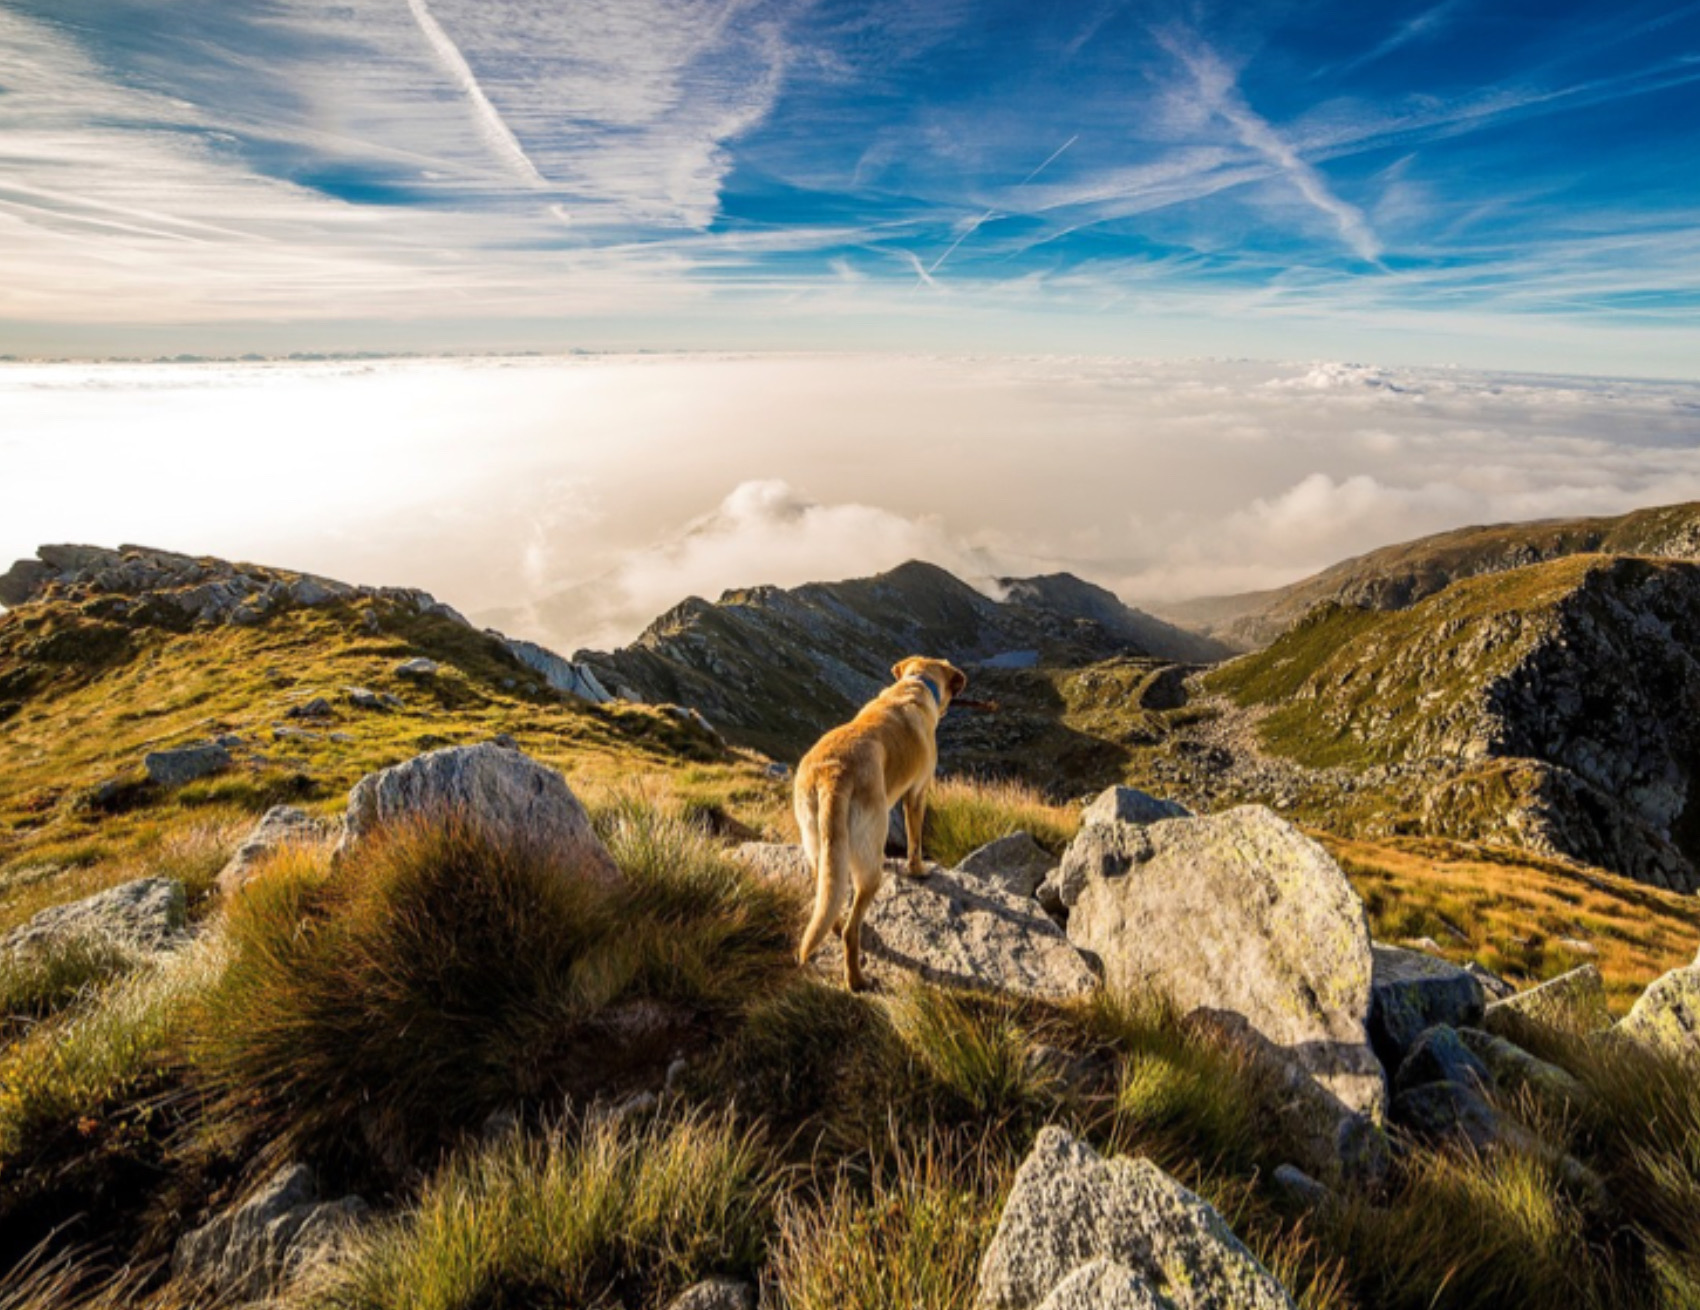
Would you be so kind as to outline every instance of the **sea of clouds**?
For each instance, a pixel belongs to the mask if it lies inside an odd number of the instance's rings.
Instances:
[[[624,643],[678,600],[737,587],[868,575],[911,558],[928,558],[995,592],[997,577],[1069,569],[1151,609],[1187,597],[1276,586],[1378,545],[1468,523],[1599,513],[1700,497],[1700,383],[1534,376],[1307,362],[685,355],[191,364],[0,364],[0,458],[11,492],[0,526],[0,557],[23,557],[44,541],[131,542],[300,568],[354,581],[422,586],[480,620],[564,650]]]

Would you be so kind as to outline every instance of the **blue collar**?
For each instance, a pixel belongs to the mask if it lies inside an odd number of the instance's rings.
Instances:
[[[912,674],[906,675],[920,681],[930,692],[935,702],[935,706],[942,708],[942,694],[938,685],[929,677],[923,674]]]

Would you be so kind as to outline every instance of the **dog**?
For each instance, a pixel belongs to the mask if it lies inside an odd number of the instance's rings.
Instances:
[[[937,765],[936,728],[953,699],[966,687],[967,676],[944,660],[910,656],[892,667],[895,683],[863,708],[850,723],[829,731],[801,760],[794,781],[794,807],[805,853],[816,884],[815,906],[798,951],[799,964],[806,964],[830,929],[842,925],[846,984],[853,993],[865,989],[860,963],[860,927],[881,884],[889,812],[902,799],[907,837],[907,876],[925,877],[921,847],[926,795]],[[853,892],[847,919],[843,919],[845,900]]]

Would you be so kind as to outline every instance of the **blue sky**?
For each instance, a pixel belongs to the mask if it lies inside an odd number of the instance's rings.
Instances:
[[[848,4],[737,0],[351,0],[0,0],[0,353],[220,353],[336,350],[777,347],[1313,355],[1609,373],[1700,374],[1700,3],[1195,4],[933,0]]]

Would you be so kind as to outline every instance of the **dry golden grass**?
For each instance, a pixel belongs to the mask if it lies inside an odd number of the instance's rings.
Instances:
[[[1475,960],[1520,985],[1538,981],[1588,962],[1598,965],[1614,1010],[1622,1013],[1651,981],[1670,969],[1691,963],[1700,937],[1700,898],[1667,892],[1595,869],[1584,869],[1513,852],[1426,839],[1405,839],[1379,844],[1314,833],[1337,859],[1366,904],[1375,938],[1391,943],[1428,936],[1455,961]],[[1588,944],[1593,954],[1560,944],[1560,938]]]

